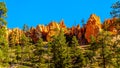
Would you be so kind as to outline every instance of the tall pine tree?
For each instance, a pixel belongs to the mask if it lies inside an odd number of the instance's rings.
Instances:
[[[51,51],[53,55],[52,56],[52,68],[69,68],[70,64],[69,66],[70,60],[70,58],[68,54],[69,54],[68,51],[68,47],[66,46],[68,46],[66,42],[66,39],[64,35],[64,32],[61,30],[58,36],[54,36],[53,39],[52,43],[51,44],[51,48],[52,46]]]
[[[79,44],[77,39],[76,36],[73,36],[71,45],[70,50],[71,48],[71,56],[72,64],[72,68],[81,68],[85,67],[86,63],[85,64],[85,59],[83,53],[79,47],[78,49]]]

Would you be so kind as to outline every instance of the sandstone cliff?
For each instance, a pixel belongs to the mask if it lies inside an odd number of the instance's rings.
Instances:
[[[9,38],[9,43],[12,44],[17,45],[15,44],[20,44],[20,40],[22,35],[24,32],[18,28],[13,28],[15,29],[9,29],[9,36],[8,34]]]
[[[66,32],[66,27],[63,20],[59,23],[55,22],[52,22],[46,26],[42,25],[38,25],[35,30],[42,33],[42,38],[47,41],[48,41],[52,38],[51,37],[58,34],[60,30],[64,30],[62,31]],[[35,36],[34,38],[36,38]],[[31,32],[31,31],[30,30],[30,32]]]
[[[86,38],[89,43],[90,41],[91,36],[92,36],[96,37],[97,35],[101,30],[101,25],[100,18],[94,14],[92,14],[88,20],[86,25],[85,26],[86,30],[85,34],[85,38]]]
[[[102,24],[101,25],[100,18],[94,14],[92,14],[89,18],[87,22],[84,26],[80,27],[80,25],[74,26],[70,28],[67,28],[66,25],[65,25],[63,20],[58,23],[53,21],[54,22],[52,22],[45,26],[43,25],[37,25],[36,28],[32,27],[26,32],[23,31],[17,28],[12,29],[8,29],[7,33],[6,34],[6,39],[7,37],[10,41],[10,43],[18,44],[20,43],[20,39],[22,35],[23,34],[24,34],[28,37],[31,38],[33,43],[35,43],[40,39],[38,38],[43,38],[44,41],[50,41],[52,36],[57,35],[59,34],[60,30],[64,31],[66,38],[66,40],[70,42],[71,41],[73,36],[77,36],[76,37],[78,40],[79,44],[83,45],[84,44],[88,44],[91,40],[91,36],[92,36],[96,37],[102,29],[106,29],[114,34],[116,34],[117,33],[116,26],[112,25],[114,24],[114,21],[116,21],[116,18],[105,20],[106,21]],[[107,25],[109,26],[106,26]]]
[[[117,18],[111,18],[113,19],[108,19],[104,21],[103,25],[103,29],[104,29],[111,32],[113,34],[117,34],[117,32],[118,32],[116,28],[118,26],[115,26],[115,21],[116,23]]]

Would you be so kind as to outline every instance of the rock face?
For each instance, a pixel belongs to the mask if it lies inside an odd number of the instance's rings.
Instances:
[[[112,25],[114,24],[114,21],[116,21],[116,18],[106,20],[103,24],[104,25],[101,25],[100,18],[94,14],[92,14],[85,25],[81,28],[80,25],[74,26],[70,28],[67,28],[66,25],[65,25],[63,20],[61,21],[59,22],[61,23],[53,22],[52,22],[45,26],[43,25],[39,25],[35,28],[31,27],[33,28],[31,28],[26,32],[21,30],[17,28],[13,29],[8,29],[7,33],[8,32],[6,35],[8,36],[9,40],[11,40],[10,43],[18,44],[20,43],[20,39],[22,35],[23,34],[27,35],[26,36],[31,38],[34,44],[35,43],[40,39],[38,38],[41,38],[42,37],[44,41],[50,41],[52,36],[57,35],[59,34],[60,30],[64,31],[66,38],[66,39],[69,43],[71,41],[73,36],[77,36],[76,37],[78,40],[79,44],[84,45],[84,44],[88,44],[91,40],[91,36],[92,36],[96,37],[101,30],[106,28],[109,31],[114,33],[112,34],[117,33],[116,26]],[[107,24],[108,26],[105,25]]]
[[[48,32],[46,38],[47,41],[49,41],[52,36],[59,34],[60,30],[63,30],[65,32],[66,31],[66,27],[63,20],[58,24],[57,22],[52,22],[47,26]]]
[[[89,43],[91,41],[90,38],[92,36],[96,37],[99,32],[101,31],[101,27],[100,18],[94,14],[92,14],[87,22],[87,24],[85,26],[86,30],[85,35],[85,37]]]
[[[48,31],[49,30],[45,27],[47,26],[41,25],[37,25],[36,30],[42,32],[47,33]]]
[[[76,36],[77,39],[80,39],[81,37],[81,30],[80,25],[76,25],[78,26],[73,26],[72,28],[68,28],[65,34],[65,35],[67,39],[67,41],[71,41],[73,36]],[[70,44],[70,43],[69,42],[69,44]]]
[[[71,41],[73,36],[76,36],[77,40],[78,38],[78,42],[81,46],[82,45],[87,43],[87,40],[85,38],[85,27],[80,28],[80,25],[76,25],[78,26],[73,26],[72,28],[68,28],[67,30],[67,34],[66,32],[65,34],[67,38],[67,41]]]
[[[52,22],[46,27],[48,28],[48,32],[46,38],[47,41],[49,41],[51,37],[57,34],[58,34],[58,32],[60,29],[59,24],[56,23],[56,22]]]
[[[46,26],[42,25],[37,25],[37,27],[35,28],[31,28],[29,32],[28,31],[26,35],[30,35],[28,36],[31,37],[34,42],[36,41],[41,37],[44,39],[42,40],[48,41],[52,38],[51,37],[59,33],[60,29],[65,29],[66,27],[64,23],[64,21],[61,21],[59,25],[57,22],[52,22]]]
[[[20,40],[23,33],[24,35],[23,31],[17,28],[15,28],[13,29],[8,31],[9,33],[9,39],[10,43],[9,41],[10,44],[16,44],[14,45],[19,44],[20,44]]]
[[[60,28],[65,29],[66,29],[66,25],[65,25],[63,20],[62,20],[59,25]]]
[[[46,40],[46,36],[48,32],[48,28],[46,26],[42,25],[38,25],[36,28],[37,31],[41,33],[41,38],[42,36],[43,40]]]
[[[40,29],[36,29],[32,27],[31,27],[29,31],[25,33],[28,38],[29,36],[32,40],[34,44],[35,43],[39,40],[40,37],[41,39],[42,35],[40,31]]]
[[[5,34],[3,35],[7,40],[8,38],[9,33],[7,29],[9,29],[5,26],[2,26],[3,29],[4,27],[5,32],[4,30]]]
[[[88,41],[85,37],[86,29],[87,28],[83,27],[81,29],[81,38],[78,40],[82,42],[79,43],[82,45],[88,44]]]
[[[73,26],[72,28],[68,28],[68,30],[66,34],[70,35],[71,36],[75,36],[73,35],[78,36],[76,35],[81,34],[80,29],[80,25],[76,25],[78,26]],[[80,36],[79,35],[79,37],[80,37]]]
[[[113,34],[117,34],[117,30],[115,25],[114,24],[117,19],[118,18],[114,18],[110,19],[105,20],[104,24],[103,22],[103,27],[102,28],[108,31],[109,31]]]
[[[52,36],[59,34],[60,30],[63,30],[65,34],[68,41],[69,41],[69,38],[73,38],[71,37],[76,36],[78,40],[79,44],[85,44],[89,42],[90,42],[90,37],[92,36],[96,37],[98,33],[99,33],[101,29],[100,18],[94,14],[92,14],[89,19],[87,23],[84,27],[80,28],[80,25],[74,26],[71,28],[67,28],[65,25],[63,19],[60,23],[54,22],[52,22],[46,26],[42,25],[39,25],[35,28],[31,28],[29,33],[26,35],[30,35],[28,36],[31,37],[34,42],[37,41],[41,36],[44,40],[49,41],[50,41]]]

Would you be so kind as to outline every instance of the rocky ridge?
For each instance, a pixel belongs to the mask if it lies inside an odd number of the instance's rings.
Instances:
[[[86,24],[84,25],[86,26],[80,27],[80,25],[74,26],[70,28],[67,28],[66,25],[65,25],[63,20],[58,23],[56,22],[52,22],[45,26],[43,25],[37,25],[36,29],[35,27],[34,29],[33,27],[29,29],[29,30],[25,32],[17,28],[13,29],[8,29],[8,32],[9,40],[11,40],[11,36],[13,36],[12,39],[13,37],[16,41],[16,43],[20,43],[19,40],[19,36],[20,38],[22,34],[25,34],[26,36],[31,38],[34,44],[35,43],[40,39],[38,38],[42,37],[44,41],[50,41],[52,36],[59,34],[60,30],[63,30],[65,34],[67,42],[68,41],[70,41],[73,36],[76,36],[78,40],[79,44],[83,45],[84,44],[88,44],[91,40],[90,41],[91,36],[92,36],[96,37],[99,33],[100,32],[105,28],[105,24],[108,24],[109,26],[107,28],[109,31],[115,34],[117,31],[114,26],[111,25],[113,24],[115,19],[111,19],[105,20],[106,21],[102,24],[101,25],[100,17],[99,17],[94,14],[92,14],[89,18]]]

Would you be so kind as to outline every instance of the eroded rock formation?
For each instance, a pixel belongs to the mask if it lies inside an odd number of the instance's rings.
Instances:
[[[9,43],[12,44],[17,45],[15,44],[20,44],[20,40],[22,36],[24,33],[23,31],[18,28],[13,28],[15,29],[10,29],[8,30],[9,36]]]
[[[85,35],[85,37],[89,43],[91,40],[90,41],[91,37],[92,36],[96,37],[101,30],[101,25],[100,18],[94,14],[92,14],[88,20],[86,25],[85,26],[86,30]]]
[[[117,34],[117,32],[118,32],[116,28],[118,27],[114,25],[116,24],[115,23],[117,19],[118,18],[114,18],[110,19],[105,20],[104,24],[103,22],[103,29],[104,29],[111,32],[113,34]],[[119,25],[118,24],[118,26],[119,26]]]
[[[33,27],[31,27],[30,30],[25,33],[27,37],[30,37],[32,39],[33,43],[36,43],[39,39],[40,38],[42,37],[41,30]]]
[[[46,26],[42,25],[39,25],[35,28],[30,29],[30,33],[29,31],[30,36],[33,40],[34,42],[38,40],[40,38],[38,37],[40,33],[42,34],[42,38],[47,41],[50,41],[52,36],[59,34],[60,30],[63,30],[68,41],[74,36],[76,36],[80,44],[85,44],[89,42],[90,42],[91,37],[90,39],[91,35],[92,36],[96,37],[97,35],[101,30],[101,25],[100,18],[94,14],[92,14],[88,20],[86,25],[84,27],[80,28],[80,25],[74,26],[71,28],[67,28],[65,25],[63,19],[60,23],[54,22],[52,22]]]
[[[26,32],[25,31],[26,36],[31,38],[35,44],[39,39],[41,37],[42,37],[44,41],[48,41],[52,39],[50,38],[55,35],[59,34],[60,30],[63,30],[65,32],[66,31],[66,27],[63,20],[59,23],[55,22],[52,22],[46,26],[42,25],[37,25],[37,26],[35,29],[34,27],[30,28],[30,30]]]
[[[20,39],[22,35],[23,34],[24,34],[28,37],[32,39],[33,43],[35,43],[40,39],[38,38],[43,38],[44,41],[50,41],[52,36],[57,35],[59,34],[60,30],[64,31],[66,38],[66,40],[70,42],[71,41],[73,36],[77,36],[75,37],[77,38],[80,45],[88,44],[91,40],[91,36],[92,36],[96,37],[99,33],[101,30],[106,28],[106,29],[114,34],[115,33],[117,33],[116,28],[117,27],[113,26],[115,20],[116,22],[116,18],[105,20],[106,21],[102,24],[104,25],[101,25],[100,18],[94,14],[92,14],[85,25],[82,27],[79,26],[81,25],[74,26],[70,28],[67,28],[66,25],[65,25],[63,20],[61,21],[59,22],[61,23],[53,22],[52,22],[45,26],[43,25],[37,25],[37,27],[35,28],[33,27],[31,28],[27,31],[23,31],[17,28],[13,29],[8,29],[7,34],[10,41],[11,39],[10,43],[18,44],[20,43]],[[107,24],[108,26],[105,25]]]

